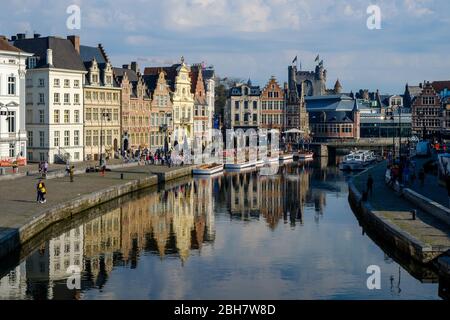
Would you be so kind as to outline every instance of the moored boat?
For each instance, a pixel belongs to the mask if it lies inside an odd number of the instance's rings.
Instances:
[[[312,160],[314,156],[314,153],[312,151],[306,150],[299,150],[301,151],[297,152],[296,157],[300,160]]]
[[[205,164],[193,169],[193,174],[196,175],[212,175],[223,171],[224,167],[222,164],[218,164],[215,163],[211,164]]]

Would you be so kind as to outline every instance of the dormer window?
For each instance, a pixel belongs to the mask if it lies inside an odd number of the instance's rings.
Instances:
[[[28,60],[28,69],[32,69],[36,67],[37,62],[37,58],[35,57],[29,57]]]
[[[105,82],[107,85],[111,85],[112,83],[112,76],[109,75],[104,78],[106,78]]]
[[[98,83],[98,75],[96,74],[94,74],[91,76],[92,80],[91,82],[94,83]]]

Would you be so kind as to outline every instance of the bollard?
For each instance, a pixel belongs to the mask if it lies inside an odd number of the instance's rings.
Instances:
[[[412,216],[412,220],[416,220],[416,218],[417,210],[415,209],[411,211]]]
[[[121,176],[121,180],[125,179],[124,178],[124,174],[122,172],[120,178]]]

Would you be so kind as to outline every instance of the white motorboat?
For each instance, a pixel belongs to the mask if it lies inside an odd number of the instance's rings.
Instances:
[[[312,160],[314,157],[314,153],[312,151],[306,150],[301,150],[296,154],[296,158],[297,156],[299,160]]]
[[[282,161],[288,161],[293,159],[294,155],[291,153],[284,153],[279,155],[279,160]]]
[[[224,166],[225,169],[232,169],[234,170],[239,169],[243,169],[253,167],[255,167],[257,162],[255,161],[253,161],[251,162],[230,163],[226,163]]]
[[[197,168],[193,169],[193,174],[196,175],[211,175],[222,172],[224,168],[225,167],[221,164],[205,164],[203,165],[202,165]]]
[[[344,159],[339,165],[339,170],[350,171],[356,171],[363,170],[369,165],[377,161],[377,157],[375,156],[374,152],[370,151],[355,151],[344,157]]]

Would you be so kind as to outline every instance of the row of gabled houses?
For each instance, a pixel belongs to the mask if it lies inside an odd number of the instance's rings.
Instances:
[[[47,162],[97,160],[102,157],[111,158],[140,149],[154,150],[168,148],[187,139],[190,144],[195,136],[205,139],[213,123],[215,77],[214,68],[198,64],[188,65],[182,57],[178,64],[145,68],[142,73],[136,62],[115,68],[102,45],[94,46],[82,45],[78,36],[58,37],[53,36],[41,37],[38,33],[29,38],[24,34],[18,34],[9,38],[0,37],[0,147],[0,158],[5,163],[19,159],[30,162],[49,161]]]
[[[312,138],[317,142],[326,142],[331,140],[390,139],[397,137],[411,137],[415,135],[419,138],[424,138],[440,140],[450,136],[450,81],[425,82],[417,86],[406,85],[404,94],[384,95],[377,90],[373,92],[366,89],[345,93],[338,78],[332,90],[326,88],[327,72],[321,60],[313,71],[303,71],[292,65],[288,67],[288,81],[281,86],[273,76],[263,88],[252,84],[250,80],[246,83],[237,83],[229,90],[227,103],[224,113],[224,127],[235,129],[277,129],[284,133],[297,133],[296,137],[287,135],[287,139]]]

